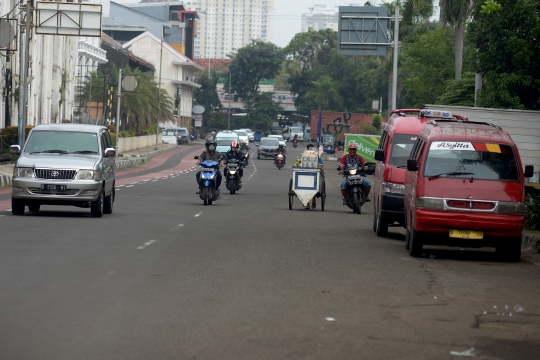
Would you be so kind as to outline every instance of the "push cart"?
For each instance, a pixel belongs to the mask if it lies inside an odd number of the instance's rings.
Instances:
[[[325,185],[324,172],[319,168],[307,168],[299,167],[297,168],[293,168],[293,176],[289,184],[289,209],[292,210],[293,200],[295,196],[299,199],[303,206],[305,207],[309,204],[313,197],[321,198],[321,210],[324,211],[326,194],[325,189]]]

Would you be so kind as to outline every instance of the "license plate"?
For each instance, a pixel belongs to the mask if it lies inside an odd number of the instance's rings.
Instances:
[[[449,233],[449,236],[453,238],[474,239],[483,239],[483,233],[482,231],[462,230],[457,230],[451,229]]]
[[[66,185],[57,185],[45,184],[41,184],[41,189],[42,191],[55,192],[59,192],[66,191]]]

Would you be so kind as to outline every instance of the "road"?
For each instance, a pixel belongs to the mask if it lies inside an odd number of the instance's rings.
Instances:
[[[222,199],[206,207],[196,194],[193,154],[200,151],[192,148],[153,160],[144,166],[118,173],[118,191],[113,214],[99,219],[91,218],[89,209],[43,206],[39,213],[13,217],[6,207],[10,193],[0,193],[0,229],[0,359],[412,359],[452,359],[450,352],[474,349],[477,359],[537,359],[540,352],[540,267],[526,263],[498,263],[492,251],[442,248],[427,249],[422,258],[411,258],[405,250],[403,230],[392,227],[388,238],[378,238],[372,231],[373,210],[370,202],[359,216],[340,204],[339,178],[333,174],[337,163],[327,162],[327,198],[325,210],[304,210],[296,198],[292,212],[288,208],[287,190],[293,161],[300,153],[300,148],[289,150],[287,167],[279,171],[270,160],[257,160],[245,170],[244,187],[235,195],[229,195],[222,186]]]

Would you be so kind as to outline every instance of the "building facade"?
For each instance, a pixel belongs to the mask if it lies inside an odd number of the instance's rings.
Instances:
[[[248,44],[255,39],[266,41],[272,41],[272,18],[274,7],[274,0],[196,0],[185,3],[186,9],[196,11],[199,15],[198,35],[195,39],[194,58],[226,58],[228,54]]]
[[[307,32],[310,28],[316,31],[326,29],[328,28],[337,31],[338,29],[338,16],[339,10],[337,7],[331,8],[327,8],[326,5],[314,5],[314,7],[310,9],[310,13],[306,13],[302,14],[302,32]]]

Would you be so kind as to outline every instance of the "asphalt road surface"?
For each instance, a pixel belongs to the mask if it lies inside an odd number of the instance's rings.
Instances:
[[[540,355],[540,267],[525,262],[503,263],[496,260],[493,250],[427,248],[422,259],[411,258],[405,250],[403,230],[392,227],[387,238],[378,238],[372,230],[373,210],[370,202],[359,216],[341,204],[335,161],[326,163],[327,196],[326,209],[304,210],[297,198],[290,212],[287,195],[293,160],[300,154],[301,148],[289,150],[287,166],[279,171],[270,160],[256,160],[246,168],[242,190],[231,196],[222,185],[222,199],[207,207],[197,196],[193,155],[200,152],[198,148],[167,153],[144,166],[118,173],[118,191],[113,214],[99,219],[91,218],[88,208],[42,206],[42,211],[13,217],[8,210],[9,193],[0,193],[0,276],[0,359],[453,359],[452,351],[482,359],[538,359]]]

